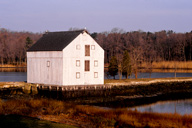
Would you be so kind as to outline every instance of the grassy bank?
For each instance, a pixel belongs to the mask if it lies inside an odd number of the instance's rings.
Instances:
[[[1,100],[0,103],[0,114],[3,115],[8,114],[21,115],[33,117],[37,117],[41,119],[73,125],[79,127],[116,127],[184,127],[182,128],[192,127],[192,115],[186,115],[182,116],[178,114],[170,114],[166,113],[162,114],[154,113],[143,113],[135,111],[131,111],[126,109],[118,109],[114,110],[112,109],[108,110],[95,107],[80,105],[75,105],[60,101],[43,99],[32,99],[30,100],[10,100],[5,102]]]
[[[154,81],[158,82],[169,81],[178,81],[183,80],[183,81],[191,79],[192,82],[192,78],[190,77],[177,77],[175,78],[147,78],[133,79],[120,79],[122,80],[118,79],[105,79],[104,82],[105,84],[109,84],[109,83],[113,84],[120,83],[124,83],[139,82],[149,82]]]

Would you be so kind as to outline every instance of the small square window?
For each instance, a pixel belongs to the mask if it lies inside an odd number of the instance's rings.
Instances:
[[[94,62],[94,67],[98,67],[98,61],[96,59]]]
[[[95,45],[91,45],[91,50],[95,50]]]
[[[80,60],[76,60],[76,66],[79,67],[80,67]]]
[[[76,45],[76,49],[79,50],[80,50],[80,45],[78,45],[80,44]]]
[[[79,79],[80,77],[80,72],[76,72],[76,78]]]
[[[98,78],[98,72],[94,72],[94,78]]]
[[[50,61],[47,61],[47,67],[50,67]]]

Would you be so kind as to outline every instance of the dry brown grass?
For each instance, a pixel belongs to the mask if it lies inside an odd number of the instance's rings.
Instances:
[[[176,114],[170,114],[166,113],[162,114],[156,113],[145,113],[133,112],[129,112],[127,113],[122,114],[119,116],[119,120],[122,124],[123,125],[127,126],[142,127],[164,127],[168,128],[175,127],[175,128],[180,127],[185,128],[192,127],[192,122],[191,124],[192,118],[192,116],[190,115],[180,116],[182,115]]]
[[[16,67],[16,65],[6,64],[2,65],[0,65],[0,67]]]
[[[1,107],[2,109],[3,102],[0,98],[0,109]],[[0,110],[0,114],[1,114],[3,110],[1,109]]]
[[[88,106],[87,107],[83,106],[78,106],[77,108],[79,113],[84,113],[93,115],[95,117],[99,116],[101,117],[105,117],[103,118],[108,119],[111,121],[115,120],[115,124],[114,122],[111,122],[111,124],[125,127],[168,127],[176,127],[174,128],[180,127],[189,128],[187,127],[192,127],[192,115],[186,115],[182,116],[178,114],[170,114],[166,113],[162,114],[156,113],[147,113],[149,112],[143,113],[135,111],[128,110],[126,109],[108,110],[103,109],[99,108],[99,109],[94,107]],[[106,120],[104,120],[103,123],[106,123]]]
[[[4,114],[5,113],[11,114],[26,115],[40,114],[47,115],[58,115],[62,113],[68,113],[73,106],[72,104],[65,104],[64,102],[55,100],[41,99],[34,99],[26,100],[28,99],[23,99],[21,100],[9,100],[5,102],[0,102],[2,106],[1,105]]]
[[[163,61],[159,62],[153,62],[152,64],[152,68],[163,69],[176,69],[174,68],[181,69],[192,69],[192,61]],[[149,67],[149,64],[144,62],[141,64],[141,68],[142,67],[146,68]]]
[[[88,124],[94,127],[169,127],[181,127],[183,128],[192,127],[192,115],[186,115],[182,116],[178,114],[172,114],[146,113],[148,112],[143,113],[135,111],[133,111],[125,109],[119,109],[115,110],[111,109],[104,109],[96,107],[81,105],[74,105],[60,101],[43,99],[33,99],[29,100],[10,100],[5,102],[1,100],[0,101],[0,114],[13,114],[29,116],[36,117],[41,117],[44,119],[48,119],[54,121],[61,122],[65,120],[69,120],[69,119],[74,122],[79,122],[79,124],[83,124],[90,123]]]
[[[19,67],[26,67],[27,66],[26,63],[23,63],[20,65],[7,64],[1,65],[0,63],[0,67],[4,68],[8,68]]]
[[[16,86],[14,87],[18,86],[16,87],[22,86],[28,84],[24,82],[0,82],[0,86],[11,86],[9,87],[13,86],[11,87]]]

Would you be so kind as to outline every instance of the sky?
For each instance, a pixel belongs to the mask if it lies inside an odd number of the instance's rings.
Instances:
[[[192,31],[192,0],[0,0],[0,28],[5,28],[14,31],[25,31],[41,33],[47,31],[66,31],[70,28],[86,28],[90,32],[99,32],[110,31],[114,28],[118,28],[128,32],[129,31],[136,31],[140,30],[148,32],[155,32],[163,30],[172,30],[175,32],[188,32]]]

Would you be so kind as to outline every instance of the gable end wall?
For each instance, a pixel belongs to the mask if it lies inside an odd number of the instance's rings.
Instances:
[[[93,40],[91,36],[86,33],[82,33],[84,34],[81,34],[72,41],[63,51],[63,85],[80,85],[99,84],[104,84],[104,50]],[[90,71],[86,72],[84,68],[85,66],[85,60],[89,60],[90,62]],[[90,51],[90,56],[85,56],[85,45],[90,45]],[[94,65],[94,61],[96,60],[98,61],[98,65],[96,68]],[[76,61],[79,60],[80,62],[80,66],[76,66]],[[94,73],[96,72],[98,73],[98,77],[96,78],[94,78]],[[77,73],[81,74],[80,75],[80,78],[76,78]],[[91,46],[93,46],[95,47],[94,51],[92,48],[91,50]],[[77,49],[77,45],[80,46],[80,49]]]

